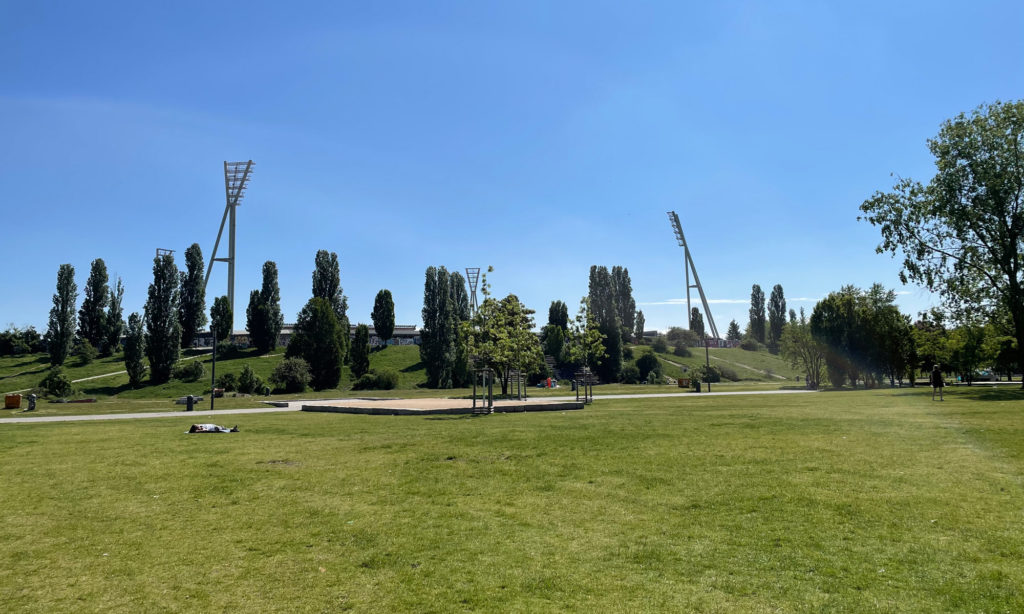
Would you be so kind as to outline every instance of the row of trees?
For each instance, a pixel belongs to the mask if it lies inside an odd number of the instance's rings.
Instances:
[[[90,274],[84,290],[85,297],[76,319],[77,285],[74,280],[75,270],[71,264],[62,264],[58,270],[56,291],[52,299],[53,304],[49,316],[48,327],[43,344],[49,353],[51,365],[56,366],[63,365],[77,344],[87,356],[97,348],[103,355],[111,355],[120,345],[120,338],[123,331],[122,306],[124,288],[120,277],[111,288],[105,262],[101,259],[95,259],[91,264]]]

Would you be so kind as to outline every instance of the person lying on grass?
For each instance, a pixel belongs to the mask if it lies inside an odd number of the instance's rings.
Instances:
[[[237,425],[236,425],[230,429],[214,424],[192,424],[190,428],[187,432],[190,433],[218,433],[239,432]]]

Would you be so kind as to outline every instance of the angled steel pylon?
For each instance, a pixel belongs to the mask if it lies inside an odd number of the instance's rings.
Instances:
[[[252,171],[253,161],[249,160],[245,162],[224,162],[224,169],[226,205],[204,282],[204,291],[208,284],[214,262],[228,262],[228,297],[233,319],[235,315],[234,288],[235,248],[236,209],[243,197]],[[217,252],[226,221],[230,218],[228,258],[216,258]]]
[[[686,273],[686,287],[687,309],[688,326],[692,331],[692,313],[690,295],[691,288],[696,288],[699,293],[708,325],[708,330],[714,339],[720,338],[709,307],[705,294],[703,290],[687,244],[676,211],[667,212],[679,245],[684,248],[684,266]],[[691,270],[693,274],[694,284],[690,285],[690,274]]]

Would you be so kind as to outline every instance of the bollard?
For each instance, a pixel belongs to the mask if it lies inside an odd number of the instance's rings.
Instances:
[[[186,399],[186,411],[193,411],[194,407],[195,397],[192,395],[188,395]]]
[[[700,393],[701,391],[701,385],[700,381],[696,381],[694,385],[695,385],[695,391],[696,393]]]

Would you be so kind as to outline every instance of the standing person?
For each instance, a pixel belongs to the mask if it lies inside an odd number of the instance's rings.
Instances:
[[[944,380],[938,364],[934,365],[930,375],[930,382],[933,389],[932,396],[933,402],[937,390],[941,401],[943,401],[943,394]]]

